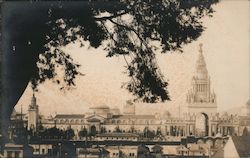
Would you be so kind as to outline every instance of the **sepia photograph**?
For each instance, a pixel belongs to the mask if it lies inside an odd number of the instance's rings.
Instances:
[[[1,40],[0,67],[0,158],[250,158],[250,0],[67,0],[63,1],[29,0],[18,1],[5,0],[0,2],[1,6],[0,29]]]

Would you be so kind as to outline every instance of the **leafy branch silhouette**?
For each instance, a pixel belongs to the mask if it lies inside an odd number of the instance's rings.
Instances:
[[[131,80],[124,86],[136,97],[135,100],[141,100],[145,102],[155,103],[161,101],[170,100],[167,89],[168,84],[161,73],[155,57],[157,48],[151,43],[155,41],[160,42],[160,47],[163,53],[177,50],[182,51],[182,46],[193,41],[199,37],[204,29],[201,19],[205,16],[211,16],[213,12],[211,5],[218,1],[210,1],[206,0],[200,1],[159,0],[155,1],[149,0],[122,0],[120,1],[108,1],[106,5],[101,5],[100,1],[91,1],[85,4],[83,8],[78,6],[69,11],[65,3],[59,3],[49,8],[45,26],[47,27],[43,40],[45,52],[41,52],[37,62],[44,66],[39,67],[32,79],[32,83],[34,88],[40,83],[44,82],[47,79],[52,79],[57,75],[55,70],[58,65],[63,67],[64,71],[64,82],[69,86],[74,86],[76,76],[81,73],[78,70],[79,65],[74,62],[70,55],[66,55],[60,48],[74,42],[79,41],[83,47],[85,41],[89,41],[91,47],[99,48],[105,40],[107,43],[104,49],[108,52],[107,57],[117,56],[122,55],[126,61],[127,67],[127,73]],[[57,80],[56,83],[60,84],[61,82]],[[111,27],[106,24],[110,23]]]

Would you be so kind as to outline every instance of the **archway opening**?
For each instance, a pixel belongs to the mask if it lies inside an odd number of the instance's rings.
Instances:
[[[198,115],[197,113],[195,124],[195,135],[198,136],[202,137],[204,136],[208,136],[209,134],[209,119],[207,114],[205,113],[199,113]]]
[[[94,125],[92,125],[90,129],[90,134],[91,136],[95,136],[97,133],[96,126]]]

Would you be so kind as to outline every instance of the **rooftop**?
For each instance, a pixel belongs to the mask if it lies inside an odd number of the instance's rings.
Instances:
[[[105,133],[101,134],[97,134],[97,137],[138,137],[138,135],[133,133]]]
[[[81,114],[57,114],[55,117],[55,119],[70,119],[68,118],[72,119],[70,118],[76,119],[80,119],[85,117],[85,115]]]
[[[114,115],[113,118],[126,119],[155,119],[155,115]]]
[[[237,151],[240,157],[246,157],[250,156],[250,135],[245,135],[247,136],[232,136],[232,139],[236,148]]]

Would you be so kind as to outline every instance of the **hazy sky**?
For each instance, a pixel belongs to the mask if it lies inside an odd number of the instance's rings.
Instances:
[[[207,28],[198,40],[187,45],[183,48],[184,53],[171,52],[164,54],[159,54],[157,57],[161,70],[165,78],[169,83],[169,92],[172,100],[165,103],[153,104],[144,104],[140,103],[136,104],[137,113],[151,113],[169,111],[176,113],[179,106],[185,111],[185,106],[186,94],[191,85],[191,79],[194,73],[196,60],[198,56],[198,47],[199,43],[203,43],[203,50],[209,74],[211,78],[212,87],[217,95],[217,103],[219,111],[244,106],[249,97],[249,39],[250,35],[249,24],[249,19],[250,12],[249,1],[245,0],[225,0],[214,6],[215,12],[213,18],[204,18],[204,24]],[[47,115],[58,113],[85,113],[90,106],[101,105],[105,104],[111,107],[123,107],[127,99],[134,98],[126,90],[121,88],[121,84],[129,80],[124,73],[125,60],[119,57],[105,58],[106,52],[101,49],[86,48],[88,47],[79,48],[77,44],[73,44],[66,47],[65,49],[77,62],[81,64],[81,72],[87,75],[77,78],[77,87],[72,90],[64,92],[59,90],[59,86],[48,81],[44,84],[39,86],[39,92],[36,94],[41,113]],[[29,86],[17,104],[17,108],[19,111],[22,104],[25,113],[30,102],[32,94],[31,88]]]

